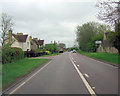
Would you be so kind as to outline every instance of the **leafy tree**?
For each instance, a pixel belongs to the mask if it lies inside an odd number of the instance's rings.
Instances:
[[[102,41],[103,40],[104,32],[103,30],[107,30],[109,28],[105,25],[102,25],[96,22],[89,22],[85,24],[84,24],[81,26],[77,26],[77,32],[76,33],[77,37],[77,41],[79,45],[79,48],[84,51],[90,51],[95,52],[97,47],[99,46],[95,44],[95,41]]]
[[[78,50],[78,48],[76,47],[71,47],[69,48],[72,52],[72,50]]]
[[[59,43],[59,47],[60,45],[63,49],[64,48],[67,46],[63,43]]]
[[[52,44],[46,44],[46,47],[45,47],[47,51],[50,51],[52,53],[56,52],[58,49],[56,43]]]
[[[115,35],[113,36],[114,38],[113,42],[114,40],[113,44],[116,49],[118,49],[119,55],[120,53],[120,21],[117,25],[116,23],[115,30]]]

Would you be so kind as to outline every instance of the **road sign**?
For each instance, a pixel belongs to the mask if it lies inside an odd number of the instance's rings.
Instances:
[[[95,41],[96,44],[101,44],[103,42],[99,41]]]

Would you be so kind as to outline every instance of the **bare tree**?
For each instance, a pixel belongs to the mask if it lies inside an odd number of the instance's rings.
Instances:
[[[96,5],[99,9],[100,7],[100,10],[98,14],[98,17],[99,19],[108,23],[115,26],[116,23],[120,22],[120,0],[114,1],[116,0],[109,0],[105,1],[106,0],[102,1],[99,1]]]
[[[0,42],[3,46],[5,44],[5,40],[9,39],[8,38],[8,32],[13,25],[12,19],[13,18],[9,16],[5,13],[2,13],[2,15],[0,19],[0,35],[1,39],[0,40],[2,42]]]

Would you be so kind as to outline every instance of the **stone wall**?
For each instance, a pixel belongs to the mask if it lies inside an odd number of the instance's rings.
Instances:
[[[114,47],[99,47],[98,49],[97,47],[97,52],[101,52],[114,53],[118,53],[118,50]]]

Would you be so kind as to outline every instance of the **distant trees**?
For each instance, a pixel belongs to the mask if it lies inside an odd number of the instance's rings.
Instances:
[[[0,42],[3,46],[5,42],[5,40],[9,39],[8,38],[8,32],[13,25],[12,19],[13,18],[9,16],[5,13],[2,13],[2,16],[0,18],[0,39],[1,37]]]
[[[95,52],[97,47],[99,46],[96,44],[95,45],[95,41],[102,41],[103,39],[104,34],[104,30],[108,30],[108,27],[104,25],[102,25],[96,22],[89,22],[85,24],[84,24],[81,26],[77,26],[76,37],[77,35],[77,41],[79,45],[79,48],[84,51],[93,52]]]
[[[101,1],[97,3],[97,7],[101,9],[100,10],[98,14],[98,17],[99,19],[104,21],[108,23],[113,26],[114,26],[114,33],[112,33],[111,38],[110,42],[111,40],[113,45],[116,49],[118,49],[120,55],[120,1],[119,0],[117,1],[112,0],[108,0],[106,1]]]
[[[46,50],[51,52],[52,53],[57,52],[58,48],[56,44],[57,43],[52,43],[54,44],[46,44],[45,48]]]
[[[63,43],[59,43],[59,46],[63,48],[66,48],[66,45]]]

